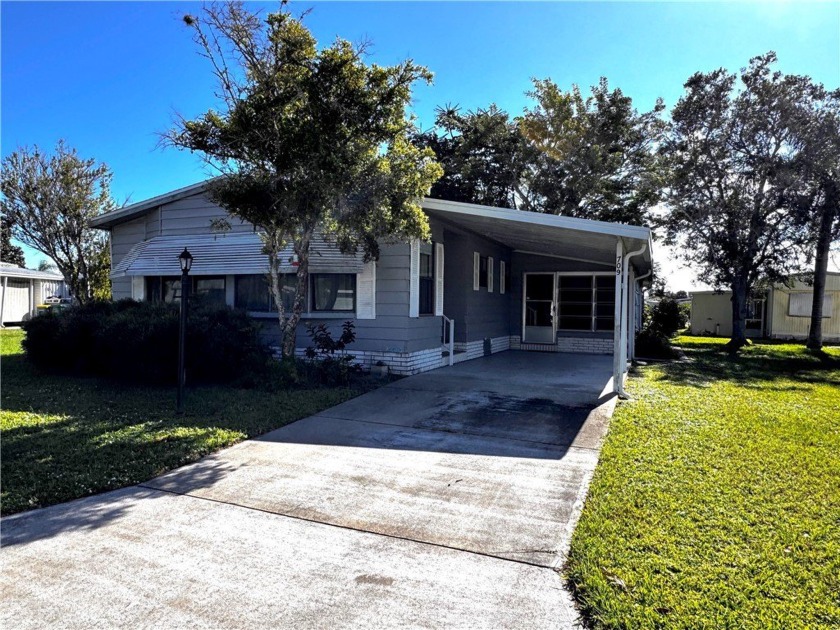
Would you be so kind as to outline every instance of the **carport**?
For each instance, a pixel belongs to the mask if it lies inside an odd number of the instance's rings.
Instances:
[[[422,206],[435,225],[471,233],[510,251],[510,263],[513,269],[511,285],[507,288],[516,297],[510,313],[510,330],[520,334],[512,336],[511,347],[515,349],[561,351],[575,350],[575,346],[611,343],[614,391],[623,395],[623,379],[628,359],[634,356],[634,333],[640,321],[643,303],[640,283],[652,273],[651,233],[649,228],[425,198]],[[460,270],[444,269],[444,285],[459,284]],[[567,338],[573,340],[564,346],[557,341]],[[472,292],[467,291],[465,300],[472,300]]]

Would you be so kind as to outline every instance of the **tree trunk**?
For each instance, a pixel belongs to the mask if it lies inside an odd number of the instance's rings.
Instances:
[[[827,190],[826,198],[821,216],[815,256],[813,299],[810,326],[806,346],[811,349],[821,349],[823,342],[822,324],[824,299],[829,252],[834,224],[837,212],[837,196]]]
[[[85,287],[78,270],[72,267],[61,265],[57,265],[60,271],[64,276],[69,289],[72,295],[76,300],[78,304],[83,305],[87,303],[87,297],[85,293]]]
[[[302,313],[308,281],[309,246],[311,239],[311,230],[307,230],[300,239],[295,242],[294,249],[298,259],[297,282],[295,297],[292,312],[287,316],[283,333],[283,344],[282,349],[283,357],[293,357],[295,352],[297,327]]]
[[[731,287],[732,291],[732,335],[730,340],[726,345],[727,350],[734,353],[747,344],[747,340],[745,332],[746,308],[749,292],[746,279],[742,277],[738,277],[733,282]]]
[[[268,276],[270,289],[278,315],[278,327],[281,333],[285,330],[286,318],[282,297],[282,288],[280,282],[281,275],[280,270],[281,262],[279,257],[282,250],[283,237],[281,233],[276,232],[272,234],[266,234],[265,247],[269,262],[269,272]],[[283,340],[281,336],[281,355],[283,352]]]

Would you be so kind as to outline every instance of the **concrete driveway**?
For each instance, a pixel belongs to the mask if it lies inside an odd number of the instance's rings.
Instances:
[[[577,617],[557,569],[562,565],[615,399],[606,393],[612,366],[611,357],[512,351],[407,378],[256,439],[245,442],[139,486],[2,519],[2,626],[7,627],[226,627],[574,627]]]

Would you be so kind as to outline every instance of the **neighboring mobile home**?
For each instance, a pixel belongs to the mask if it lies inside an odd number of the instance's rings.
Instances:
[[[2,286],[2,294],[0,294],[0,322],[4,325],[26,321],[36,314],[38,306],[44,304],[45,300],[51,296],[66,297],[67,293],[64,278],[60,273],[39,271],[22,268],[10,263],[0,263],[0,282]]]
[[[746,328],[748,337],[766,337],[780,339],[806,339],[808,335],[813,297],[813,288],[801,279],[793,278],[790,286],[778,285],[761,292],[748,302]],[[715,334],[729,337],[732,332],[732,319],[731,292],[700,291],[692,293],[691,329],[694,334]],[[828,272],[823,308],[823,338],[827,341],[840,341],[840,273]]]
[[[397,374],[410,374],[509,349],[613,354],[616,373],[623,373],[629,356],[642,305],[640,283],[651,271],[651,233],[645,228],[424,198],[422,205],[431,222],[432,242],[382,244],[380,260],[366,264],[360,256],[346,256],[321,238],[311,248],[309,289],[302,324],[324,322],[338,326],[345,320],[354,320],[357,337],[351,351],[367,367],[381,361]],[[266,334],[280,342],[266,277],[267,260],[253,226],[229,217],[232,229],[224,234],[214,233],[210,221],[228,214],[206,198],[206,184],[197,184],[99,216],[92,225],[111,231],[113,298],[172,301],[178,296],[179,254],[186,246],[195,258],[191,274],[193,291],[266,320]],[[290,286],[296,269],[290,249],[284,267]],[[297,344],[299,353],[310,343],[304,325],[300,325]]]

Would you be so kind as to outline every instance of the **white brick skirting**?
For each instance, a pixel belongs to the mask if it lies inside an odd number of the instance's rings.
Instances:
[[[611,355],[613,352],[613,342],[612,338],[582,336],[580,337],[558,337],[555,344],[536,344],[522,343],[520,336],[510,336],[510,349],[518,349],[530,351],[578,353]]]
[[[484,355],[484,350],[485,340],[475,340],[477,341],[454,343],[456,353],[455,358],[455,363],[478,358]],[[491,354],[504,351],[510,349],[510,336],[503,336],[490,339],[491,349]]]
[[[365,369],[369,370],[380,361],[389,368],[390,373],[400,375],[411,375],[448,365],[448,360],[442,356],[442,348],[429,349],[408,353],[381,351],[355,351],[350,348],[346,353],[354,357],[354,363],[360,365]],[[305,348],[296,348],[295,354],[299,358],[305,358]]]
[[[369,370],[380,361],[389,367],[390,373],[398,375],[412,375],[448,365],[448,357],[442,355],[442,347],[410,352],[366,351],[354,351],[350,349],[347,353],[355,357],[354,362]],[[519,336],[503,336],[490,339],[491,354],[511,350],[521,350],[551,352],[565,352],[599,354],[612,354],[613,349],[612,339],[606,338],[578,337],[560,337],[555,344],[535,344],[521,343]],[[484,340],[454,343],[455,353],[454,364],[484,356]],[[296,357],[305,358],[305,348],[296,348]],[[275,354],[279,356],[279,348],[274,348]]]

